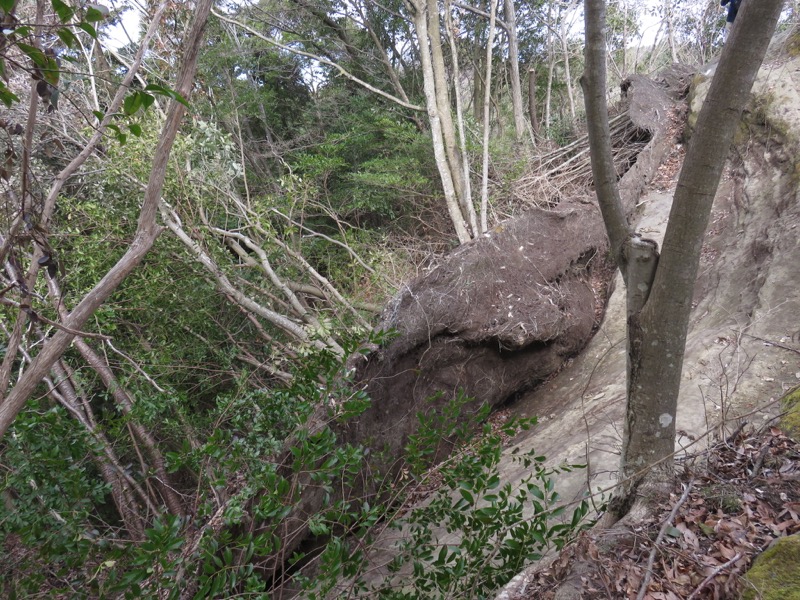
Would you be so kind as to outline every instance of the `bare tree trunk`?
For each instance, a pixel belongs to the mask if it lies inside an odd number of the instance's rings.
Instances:
[[[576,117],[575,102],[573,86],[571,74],[570,61],[570,54],[568,40],[568,22],[565,14],[563,14],[561,19],[560,28],[560,39],[563,56],[565,77],[565,81],[569,103],[570,116],[573,122]]]
[[[620,79],[624,79],[628,74],[628,62],[627,58],[628,34],[627,20],[628,16],[628,4],[627,0],[621,0],[620,3],[622,7],[622,65]]]
[[[515,138],[517,143],[521,143],[524,138],[526,129],[525,125],[524,112],[521,88],[521,81],[519,67],[519,57],[516,15],[514,4],[514,0],[504,0],[504,10],[505,22],[507,27],[509,48],[509,60],[511,68],[511,96],[515,127]]]
[[[628,291],[628,371],[627,404],[620,474],[622,486],[612,505],[612,513],[619,518],[627,513],[640,485],[661,491],[672,473],[677,403],[692,297],[703,240],[715,194],[735,131],[780,15],[783,0],[766,0],[744,3],[738,22],[746,22],[748,27],[735,27],[722,55],[688,149],[674,198],[660,258],[654,242],[631,236],[620,206],[618,193],[606,159],[611,147],[606,128],[595,121],[607,121],[605,78],[605,4],[603,0],[585,0],[586,70],[583,77],[596,189],[614,255],[626,280]]]
[[[551,126],[551,111],[552,89],[555,65],[556,60],[555,55],[555,48],[553,31],[555,26],[552,3],[548,3],[547,16],[547,47],[548,69],[548,75],[546,89],[544,122],[545,130],[545,136],[548,138]]]
[[[428,35],[430,42],[430,54],[434,77],[436,102],[439,114],[444,145],[457,199],[460,204],[465,196],[465,186],[463,178],[463,168],[456,138],[449,95],[449,83],[445,66],[440,31],[441,26],[439,13],[438,0],[427,0]]]
[[[428,27],[428,19],[426,13],[426,4],[421,0],[409,0],[408,4],[412,17],[418,41],[428,116],[431,127],[431,133],[435,159],[442,183],[446,204],[450,218],[460,243],[465,243],[473,238],[467,230],[466,222],[456,193],[451,165],[448,160],[445,142],[442,131],[439,107],[437,102],[436,81],[431,56],[431,46],[429,42]]]
[[[664,9],[668,42],[670,50],[672,63],[677,63],[678,60],[675,43],[673,21],[673,5],[670,3],[663,3],[662,5]]]
[[[528,101],[529,118],[531,123],[531,127],[534,138],[539,135],[539,120],[537,112],[536,93],[537,89],[536,80],[537,76],[535,68],[530,68],[528,72],[528,81],[529,103]]]
[[[470,173],[470,163],[466,145],[466,136],[463,111],[463,100],[461,90],[461,78],[457,47],[454,30],[455,26],[452,20],[450,0],[445,0],[445,28],[447,32],[451,52],[454,83],[454,91],[456,106],[456,116],[457,120],[464,182],[464,195],[460,200],[463,214],[467,217],[472,235],[476,234],[478,230],[476,211],[472,201]]]
[[[483,106],[484,96],[483,87],[485,83],[483,79],[484,68],[483,61],[485,58],[485,52],[481,52],[483,48],[482,43],[484,23],[483,19],[477,19],[475,25],[472,47],[473,55],[472,67],[473,81],[472,111],[474,120],[479,123],[483,117]]]
[[[91,291],[85,295],[63,323],[66,329],[61,329],[49,339],[21,378],[0,405],[0,439],[4,435],[38,384],[71,343],[75,336],[73,332],[80,329],[121,283],[138,265],[152,246],[160,231],[160,227],[156,223],[156,215],[165,177],[169,155],[185,110],[182,103],[172,100],[153,160],[153,166],[140,213],[136,233],[126,253]],[[199,0],[195,10],[195,18],[190,33],[187,37],[185,51],[175,90],[184,98],[190,97],[204,30],[211,6],[211,0]]]
[[[490,114],[491,102],[492,60],[495,26],[495,22],[498,0],[490,0],[490,16],[486,54],[486,80],[484,98],[483,133],[483,152],[481,190],[481,208],[480,212],[481,224],[481,233],[485,233],[488,229],[488,181],[489,159],[489,143],[491,124]]]

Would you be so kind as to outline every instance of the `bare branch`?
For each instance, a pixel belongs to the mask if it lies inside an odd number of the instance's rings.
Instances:
[[[151,173],[139,217],[136,233],[127,251],[92,290],[87,293],[62,324],[73,331],[80,329],[86,322],[138,265],[152,246],[161,229],[156,224],[158,204],[165,178],[167,164],[172,147],[185,111],[184,105],[174,100],[170,104],[168,114],[154,155]],[[75,336],[61,329],[47,342],[19,381],[0,405],[0,439],[3,436],[38,384],[67,348]],[[176,92],[184,98],[190,98],[205,26],[211,5],[211,0],[199,0],[195,10],[195,18],[188,36],[182,65],[179,71]],[[52,211],[58,192],[66,179],[83,162],[90,152],[82,152],[57,178],[45,207]],[[121,103],[126,91],[121,88],[114,100]],[[154,33],[160,19],[155,19],[147,33]],[[166,8],[163,2],[156,11],[160,16]],[[145,54],[144,45],[137,56]],[[114,111],[109,111],[106,121]]]

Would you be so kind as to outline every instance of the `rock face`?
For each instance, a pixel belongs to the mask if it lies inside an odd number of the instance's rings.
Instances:
[[[794,535],[784,538],[778,539],[773,547],[762,554],[755,562],[748,573],[747,578],[750,586],[743,594],[743,600],[800,600],[800,536]]]
[[[797,283],[800,279],[800,205],[798,201],[797,150],[800,139],[800,59],[774,56],[762,68],[727,170],[716,195],[709,228],[706,233],[685,355],[677,419],[677,447],[691,453],[703,447],[713,436],[731,432],[743,421],[759,426],[770,420],[779,410],[779,399],[800,383],[800,333],[797,320],[800,308]],[[589,462],[589,473],[565,474],[555,485],[565,499],[581,498],[589,481],[592,491],[608,488],[615,483],[625,399],[625,317],[624,296],[621,281],[610,298],[602,327],[572,365],[543,386],[523,396],[511,409],[514,415],[540,417],[539,425],[519,438],[503,459],[502,483],[520,480],[526,473],[511,460],[514,454],[534,448],[553,462]],[[665,232],[679,165],[667,162],[663,174],[642,200],[642,213],[636,229],[660,242]],[[500,598],[525,598],[518,591],[525,587],[526,574],[520,574]],[[708,87],[699,76],[691,98],[698,111]],[[683,150],[677,145],[672,153],[678,164]],[[777,38],[772,45],[780,47],[785,40]]]

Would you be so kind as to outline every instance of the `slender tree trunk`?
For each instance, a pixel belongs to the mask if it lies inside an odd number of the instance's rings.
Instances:
[[[556,58],[555,53],[554,35],[553,34],[555,23],[553,19],[553,10],[552,3],[548,3],[547,15],[547,45],[548,73],[546,89],[544,122],[545,130],[545,136],[548,138],[551,126],[551,110],[552,90]]]
[[[662,5],[664,8],[668,42],[670,50],[672,63],[677,63],[678,61],[674,36],[673,17],[673,5],[670,3],[663,3]]]
[[[435,76],[432,63],[428,31],[428,20],[426,14],[426,6],[424,2],[413,3],[409,0],[409,6],[418,40],[418,44],[423,75],[423,82],[436,164],[441,178],[446,204],[450,218],[460,243],[465,243],[471,239],[456,193],[450,164],[448,160],[443,136],[439,109],[437,101]]]
[[[522,142],[525,136],[525,124],[519,65],[519,56],[517,32],[516,14],[514,4],[514,0],[504,0],[504,14],[508,33],[509,53],[509,60],[511,68],[510,81],[512,105],[514,117],[515,131],[515,138],[517,143]]]
[[[464,194],[460,201],[463,214],[467,217],[472,235],[476,235],[478,229],[476,212],[472,201],[470,171],[470,162],[466,144],[466,133],[464,124],[463,101],[461,90],[461,77],[458,52],[455,36],[455,26],[452,20],[450,0],[445,0],[445,27],[451,52],[454,83],[454,94],[456,106],[456,110],[464,185]]]
[[[652,490],[663,491],[672,474],[677,404],[692,297],[703,240],[713,201],[735,131],[780,15],[783,0],[744,2],[737,23],[746,22],[746,27],[735,27],[722,55],[688,149],[674,198],[660,258],[654,242],[632,236],[620,208],[613,167],[609,167],[610,141],[606,128],[594,121],[607,121],[605,78],[605,4],[603,0],[585,0],[586,70],[583,76],[595,186],[614,255],[626,280],[628,292],[628,371],[627,402],[620,473],[621,489],[612,505],[612,513],[619,517],[627,513],[640,485],[646,485]]]
[[[486,58],[487,65],[486,70],[486,80],[484,100],[483,147],[481,202],[480,216],[481,220],[481,233],[485,233],[488,229],[488,181],[489,159],[489,143],[491,124],[490,114],[491,102],[492,60],[497,4],[498,0],[490,0],[490,18],[487,43]]]
[[[528,72],[528,87],[529,99],[528,103],[529,117],[534,138],[539,135],[539,120],[537,112],[536,93],[537,89],[536,80],[537,76],[535,68],[530,68]]]
[[[565,77],[565,81],[569,103],[570,117],[574,123],[576,114],[574,94],[570,63],[570,54],[568,40],[568,20],[564,14],[561,20],[560,39],[563,56]]]
[[[483,112],[484,92],[483,87],[485,83],[483,79],[483,74],[485,70],[483,63],[485,56],[483,44],[484,19],[477,19],[475,25],[472,48],[473,52],[473,99],[472,106],[473,117],[478,124],[483,117]]]
[[[628,44],[628,28],[627,24],[628,12],[628,4],[627,0],[621,0],[623,21],[622,22],[622,55],[620,80],[627,77],[628,71],[627,48]]]
[[[427,0],[428,33],[430,54],[434,77],[436,103],[438,108],[445,151],[457,199],[460,204],[465,196],[465,186],[463,178],[463,167],[456,137],[449,94],[449,82],[445,65],[440,30],[441,26],[439,13],[438,0]]]
[[[63,323],[66,329],[61,329],[48,340],[21,378],[0,405],[0,439],[3,436],[38,384],[71,343],[75,336],[71,331],[80,330],[99,307],[106,301],[119,285],[138,265],[152,246],[160,231],[160,227],[156,224],[156,215],[165,177],[169,155],[186,107],[172,100],[155,154],[152,170],[140,213],[136,233],[127,251],[102,279],[78,304]],[[190,98],[204,30],[211,6],[211,0],[199,0],[195,10],[195,17],[191,31],[188,36],[182,65],[175,90],[184,98]]]

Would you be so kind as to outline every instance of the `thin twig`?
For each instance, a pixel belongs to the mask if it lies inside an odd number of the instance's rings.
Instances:
[[[139,373],[158,391],[162,393],[166,393],[166,390],[159,386],[157,382],[151,377],[129,356],[120,350],[113,346],[110,339],[106,339],[105,342],[108,347],[115,353],[122,357]]]
[[[701,583],[692,593],[686,600],[693,600],[701,590],[717,576],[721,572],[737,561],[742,557],[742,553],[737,553],[734,557],[725,563],[716,567]]]
[[[743,333],[742,335],[761,341],[766,344],[778,347],[795,353],[800,355],[800,350],[780,343],[747,333]]]
[[[108,335],[93,333],[71,328],[50,319],[34,311],[18,302],[4,298],[0,298],[0,304],[11,306],[25,312],[33,322],[39,321],[45,324],[74,335],[80,337],[103,340],[106,341],[111,339]]]
[[[652,577],[655,558],[659,545],[663,539],[668,528],[672,526],[672,523],[682,505],[687,499],[694,483],[694,478],[685,486],[683,494],[673,508],[668,518],[664,523],[655,541],[649,557],[646,570],[645,575],[637,595],[637,600],[643,600]]]

